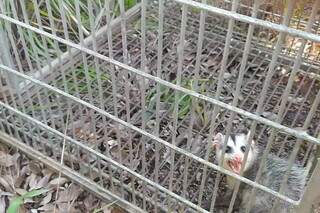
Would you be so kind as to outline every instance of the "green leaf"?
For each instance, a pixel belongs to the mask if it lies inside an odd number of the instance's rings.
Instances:
[[[93,213],[97,213],[102,212],[104,211],[100,208],[101,209],[94,209]]]
[[[187,105],[186,105],[181,109],[179,110],[178,117],[181,119],[183,119],[186,114],[190,111],[190,107]]]
[[[19,210],[21,205],[23,204],[23,198],[21,197],[16,197],[15,199],[11,201],[9,206],[7,210],[7,213],[18,213]]]
[[[136,0],[126,0],[124,1],[125,7],[125,9],[128,9],[132,7],[136,4]]]
[[[47,192],[50,190],[44,189],[39,189],[37,190],[32,190],[26,193],[21,196],[23,198],[32,198]]]

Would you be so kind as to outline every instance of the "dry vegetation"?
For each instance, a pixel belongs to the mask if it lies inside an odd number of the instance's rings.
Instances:
[[[75,213],[81,212],[85,213],[89,212],[96,213],[123,213],[126,212],[114,206],[115,203],[106,203],[92,194],[81,188],[76,184],[64,177],[59,178],[59,174],[53,171],[48,169],[42,164],[29,158],[15,150],[0,144],[0,164],[1,168],[0,183],[0,213],[5,213],[6,208],[8,213],[16,213],[19,209],[19,213],[32,212],[54,212],[58,213],[62,212]]]

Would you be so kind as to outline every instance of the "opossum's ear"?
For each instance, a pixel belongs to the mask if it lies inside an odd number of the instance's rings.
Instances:
[[[219,133],[217,133],[214,138],[213,143],[212,143],[214,148],[218,148],[222,145],[220,144],[223,144],[224,137],[223,134]]]
[[[246,140],[249,140],[249,138],[251,131],[249,129],[246,136]]]
[[[251,130],[249,130],[246,136],[247,143],[249,143],[249,137],[251,132],[249,131]],[[251,144],[251,147],[254,147],[255,145],[255,141],[253,137]]]

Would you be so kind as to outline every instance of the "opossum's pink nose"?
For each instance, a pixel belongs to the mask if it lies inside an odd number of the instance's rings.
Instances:
[[[242,156],[240,155],[235,155],[234,160],[241,163],[243,160]]]

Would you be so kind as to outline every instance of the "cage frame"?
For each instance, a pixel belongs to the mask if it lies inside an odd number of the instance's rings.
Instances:
[[[80,60],[80,53],[83,52],[122,68],[138,75],[144,78],[151,80],[180,92],[187,94],[195,98],[206,101],[214,105],[242,115],[255,121],[262,123],[293,136],[297,137],[297,139],[306,140],[317,145],[320,145],[320,139],[312,136],[303,131],[296,130],[285,126],[278,123],[246,111],[237,107],[225,103],[216,99],[205,96],[191,90],[186,89],[178,85],[166,81],[160,78],[129,66],[116,60],[102,55],[90,49],[88,46],[92,45],[92,36],[86,39],[84,44],[75,44],[46,32],[14,19],[0,13],[0,19],[7,21],[10,23],[24,27],[37,33],[55,40],[73,48],[71,53],[64,53],[61,58],[52,62],[53,65],[44,67],[41,72],[46,73],[56,69],[62,61],[66,64],[75,57]],[[257,183],[251,182],[240,176],[232,173],[193,155],[182,149],[128,123],[94,106],[57,89],[53,88],[37,79],[40,75],[36,74],[31,77],[20,73],[4,65],[0,65],[0,68],[11,74],[18,76],[34,83],[55,91],[88,107],[93,109],[121,124],[174,150],[188,157],[196,159],[204,165],[228,175],[259,188]],[[183,7],[188,6],[194,7],[221,16],[255,25],[259,25],[287,34],[316,42],[320,42],[320,36],[310,33],[288,27],[280,24],[276,24],[255,18],[250,17],[226,10],[189,0],[175,0],[176,2],[181,3]],[[68,170],[62,166],[53,162],[49,163],[49,159],[39,152],[33,150],[6,134],[1,133],[1,141],[14,146],[34,158],[43,162],[47,165],[52,164],[52,168],[59,171],[82,185],[89,184],[89,180],[83,179],[80,177],[72,176]],[[307,191],[304,194],[302,201],[311,199],[315,196],[313,191],[308,190],[313,187],[315,176],[320,170],[319,163],[317,163]],[[132,18],[137,18],[141,9],[146,2],[143,1],[127,12],[124,16]],[[116,199],[108,192],[100,188],[93,188],[87,186],[90,191],[94,191],[98,195],[109,200]],[[132,209],[132,211],[137,211],[134,206],[118,197],[115,198],[121,202],[120,206]],[[106,33],[106,27],[97,32],[97,38]],[[24,82],[19,85],[21,89],[30,89]],[[120,17],[111,24],[119,26],[121,19]],[[307,206],[303,206],[296,212],[306,212]],[[295,202],[289,199],[289,201],[300,207],[301,202]],[[266,187],[259,187],[267,191]],[[273,194],[279,197],[279,193]],[[9,108],[3,104],[0,104],[4,107]],[[287,199],[282,196],[281,199]],[[187,199],[183,202],[189,202]],[[65,69],[69,69],[66,65]],[[202,209],[194,207],[198,210]],[[172,196],[176,196],[170,193],[167,189]]]

